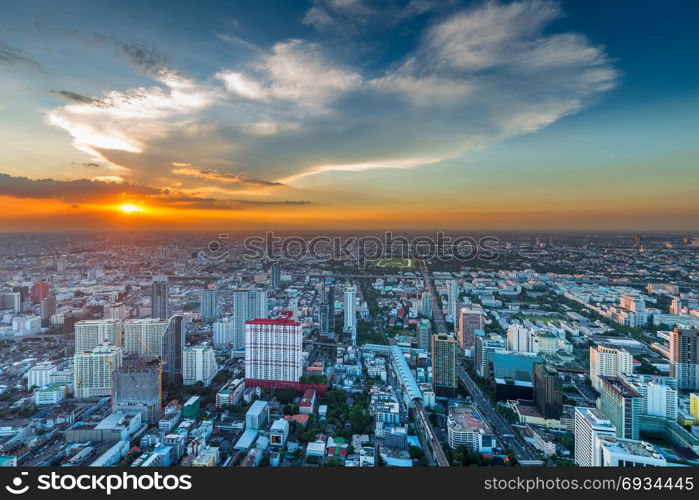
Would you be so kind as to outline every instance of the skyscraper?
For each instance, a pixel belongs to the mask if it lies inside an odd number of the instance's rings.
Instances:
[[[276,262],[271,265],[269,273],[270,273],[270,285],[273,290],[279,290],[281,283],[281,267],[280,263]]]
[[[457,387],[456,368],[456,362],[457,342],[453,335],[441,334],[432,335],[432,367],[433,387],[436,395],[452,397],[455,395]]]
[[[171,383],[179,379],[182,374],[182,350],[184,346],[184,330],[183,319],[181,315],[174,315],[169,320],[154,319],[136,319],[126,320],[123,324],[123,332],[124,350],[128,354],[160,359],[163,365],[162,372],[165,381]]]
[[[620,377],[628,384],[641,394],[640,415],[644,415],[655,416],[669,419],[673,421],[677,420],[678,408],[678,403],[677,382],[675,378],[666,376],[642,374],[625,374]]]
[[[462,349],[469,349],[473,348],[475,341],[475,330],[483,330],[485,325],[485,319],[483,311],[478,309],[460,308],[458,316],[458,321],[455,320],[455,324],[458,328],[459,345],[460,345]]]
[[[599,390],[600,386],[600,376],[618,376],[624,373],[632,373],[633,369],[633,359],[630,353],[624,349],[608,347],[601,345],[590,346],[590,377],[592,385],[595,389]]]
[[[89,351],[74,354],[74,389],[75,397],[79,399],[103,396],[110,396],[112,392],[113,373],[121,367],[123,356],[123,348],[108,344],[104,344]]]
[[[607,416],[595,408],[575,407],[575,429],[574,433],[575,445],[575,461],[578,466],[585,467],[597,466],[601,465],[598,451],[598,441],[600,437],[616,437],[616,429]]]
[[[431,322],[427,319],[422,319],[417,326],[417,334],[418,348],[426,350],[430,352],[432,347],[431,336]]]
[[[40,300],[40,314],[42,321],[42,326],[48,326],[50,318],[56,313],[56,295],[50,295]]]
[[[214,320],[220,316],[220,307],[218,301],[218,290],[214,288],[210,288],[201,290],[200,308],[201,318],[204,321]]]
[[[158,319],[166,319],[170,317],[169,292],[169,285],[167,276],[154,276],[152,284],[152,297],[151,304],[152,310],[151,317]]]
[[[424,291],[421,295],[421,307],[420,314],[428,318],[432,318],[432,308],[431,295],[429,291]]]
[[[452,321],[456,327],[457,325],[458,303],[458,288],[457,284],[455,280],[447,280],[447,320]]]
[[[215,348],[220,349],[225,347],[232,343],[233,339],[234,323],[232,317],[227,316],[217,321],[213,324],[213,343]]]
[[[232,341],[234,349],[242,349],[245,345],[245,322],[254,319],[266,319],[268,316],[268,305],[267,292],[262,290],[239,289],[234,291],[232,307],[233,335]]]
[[[321,301],[320,320],[320,335],[330,340],[334,340],[335,336],[335,310],[334,287],[331,283],[324,288]]]
[[[670,334],[670,352],[671,374],[677,381],[679,390],[695,390],[699,389],[699,329],[695,328],[675,327]]]
[[[78,353],[91,350],[107,342],[118,347],[122,345],[122,328],[121,321],[114,319],[104,319],[102,320],[83,320],[75,323],[75,352]]]
[[[245,369],[246,385],[256,380],[273,381],[299,382],[302,372],[302,325],[292,319],[289,313],[284,316],[276,319],[255,319],[245,322]]]
[[[600,397],[598,401],[598,407],[609,419],[616,429],[618,438],[635,439],[639,439],[639,421],[641,406],[641,394],[619,377],[614,377],[600,376]]]
[[[357,331],[356,314],[356,288],[352,286],[345,288],[344,297],[344,326],[343,331],[351,334],[352,344],[356,346],[356,335]]]
[[[539,363],[535,365],[534,374],[534,402],[544,418],[557,420],[560,419],[562,408],[562,381],[554,367],[543,363]]]
[[[183,352],[183,385],[192,385],[198,382],[202,382],[205,386],[209,385],[218,372],[218,367],[216,361],[214,352],[211,346],[207,344],[202,344],[193,346],[185,346]]]

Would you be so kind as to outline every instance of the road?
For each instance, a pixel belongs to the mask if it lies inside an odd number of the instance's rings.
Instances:
[[[513,450],[518,461],[539,460],[536,455],[514,432],[511,424],[505,420],[496,410],[490,400],[485,397],[480,389],[460,364],[457,363],[457,377],[461,383],[471,395],[474,402],[484,418],[492,427],[501,446]],[[438,302],[432,279],[430,278],[427,266],[424,261],[418,261],[418,267],[422,273],[431,296],[433,319],[438,333],[448,333],[443,314]]]

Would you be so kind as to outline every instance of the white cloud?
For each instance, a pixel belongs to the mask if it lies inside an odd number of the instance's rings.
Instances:
[[[422,33],[416,46],[382,74],[364,72],[336,59],[325,44],[295,39],[275,43],[269,50],[252,50],[254,60],[244,67],[220,68],[211,84],[201,84],[161,68],[151,76],[161,85],[108,93],[95,102],[69,104],[48,113],[50,122],[68,131],[79,149],[96,154],[96,149],[137,153],[163,175],[172,175],[161,167],[174,161],[217,166],[245,164],[255,178],[300,184],[307,177],[333,171],[360,172],[374,169],[411,168],[459,157],[519,135],[534,132],[585,107],[603,92],[615,86],[619,76],[603,49],[577,33],[553,33],[549,24],[562,15],[559,4],[544,0],[524,0],[505,4],[489,2],[440,18]],[[364,8],[360,2],[316,2],[315,7],[336,13]],[[115,163],[114,154],[102,151]]]
[[[273,46],[270,53],[265,55],[254,67],[254,72],[258,78],[235,71],[221,71],[216,76],[223,81],[229,91],[243,98],[260,101],[276,100],[289,102],[306,111],[319,112],[326,111],[325,106],[337,96],[360,85],[363,79],[359,73],[334,65],[323,53],[319,45],[301,40],[294,39],[278,43]]]

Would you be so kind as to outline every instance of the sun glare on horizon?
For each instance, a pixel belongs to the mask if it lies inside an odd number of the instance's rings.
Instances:
[[[119,210],[123,212],[128,214],[138,212],[143,212],[142,208],[136,205],[132,204],[124,204],[119,206]]]

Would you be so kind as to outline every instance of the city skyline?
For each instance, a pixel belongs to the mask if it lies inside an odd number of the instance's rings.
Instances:
[[[0,207],[4,208],[1,232],[101,230],[124,231],[250,229],[424,229],[617,231],[696,230],[699,205],[696,195],[697,66],[690,2],[672,5],[643,2],[630,9],[600,1],[584,2],[532,0],[492,2],[393,1],[382,3],[317,1],[304,3],[276,2],[264,9],[252,2],[206,2],[198,6],[104,2],[96,9],[78,1],[59,6],[43,2],[7,2],[0,30],[0,68],[6,81],[0,108]]]

